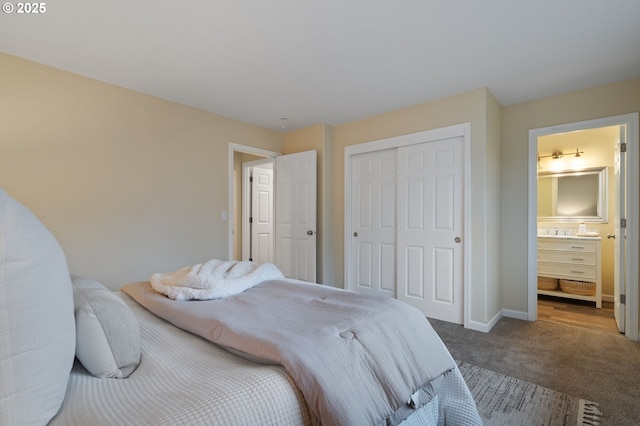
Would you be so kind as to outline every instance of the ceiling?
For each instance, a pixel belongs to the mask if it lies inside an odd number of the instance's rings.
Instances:
[[[333,0],[311,1],[289,0],[196,0],[174,1],[148,0],[58,0],[45,3],[45,14],[0,13],[0,51],[6,53],[278,131],[287,131],[320,123],[336,125],[486,86],[503,106],[593,86],[640,77],[640,0],[538,0],[532,1],[494,0]]]

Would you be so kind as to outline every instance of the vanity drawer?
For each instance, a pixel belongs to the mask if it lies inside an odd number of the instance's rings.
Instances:
[[[596,253],[596,243],[591,241],[571,240],[572,239],[564,240],[559,239],[553,240],[538,239],[538,249],[541,250],[572,251],[581,252]]]
[[[538,261],[538,275],[545,276],[568,278],[572,278],[581,281],[596,281],[596,274],[597,270],[596,265],[589,265],[569,264],[556,262]]]
[[[543,250],[539,250],[537,258],[538,262],[543,261],[565,263],[583,265],[591,265],[595,266],[597,262],[597,257],[595,252],[575,252],[563,251]]]
[[[596,303],[596,308],[602,308],[601,277],[601,238],[582,238],[564,235],[556,237],[551,236],[547,237],[539,236],[537,242],[537,272],[539,277],[556,278],[556,279],[589,283],[595,283],[595,294],[577,294],[574,289],[561,288],[556,290],[537,289],[539,294],[575,299],[592,301]]]

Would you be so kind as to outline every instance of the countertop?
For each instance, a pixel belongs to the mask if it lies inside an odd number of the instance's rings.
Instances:
[[[601,236],[599,235],[550,235],[542,234],[544,235],[540,235],[536,236],[539,238],[558,239],[564,239],[585,240],[601,240]]]

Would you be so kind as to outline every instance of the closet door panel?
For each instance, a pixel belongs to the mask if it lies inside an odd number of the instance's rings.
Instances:
[[[396,149],[389,149],[352,156],[351,217],[353,231],[351,237],[351,275],[350,280],[355,286],[354,290],[366,293],[379,294],[396,298],[396,215]]]
[[[398,285],[398,298],[421,309],[427,316],[457,323],[463,323],[463,261],[462,257],[463,249],[461,242],[463,218],[463,137],[456,137],[406,146],[398,148],[398,201],[397,205]]]

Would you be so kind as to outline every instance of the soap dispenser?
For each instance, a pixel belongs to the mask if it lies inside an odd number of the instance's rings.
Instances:
[[[586,226],[583,221],[582,223],[580,223],[578,232],[581,236],[582,235],[586,234],[587,230],[586,231]]]

